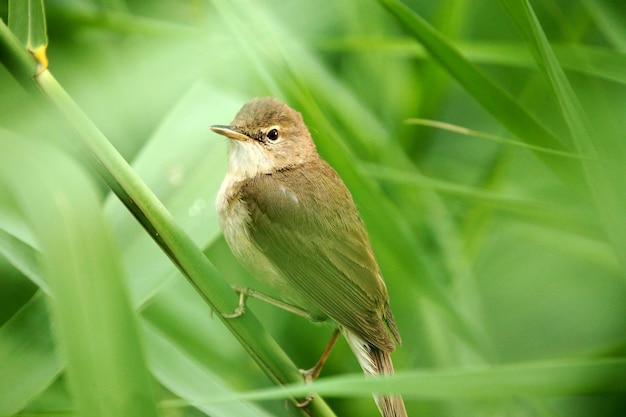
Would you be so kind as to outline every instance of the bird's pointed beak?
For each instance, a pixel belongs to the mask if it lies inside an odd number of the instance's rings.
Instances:
[[[219,134],[227,137],[234,140],[245,141],[249,141],[251,138],[235,130],[234,126],[215,125],[211,126],[211,130]]]

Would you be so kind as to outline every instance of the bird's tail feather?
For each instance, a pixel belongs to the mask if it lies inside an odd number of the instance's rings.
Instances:
[[[367,342],[357,335],[346,329],[341,329],[366,376],[374,376],[391,375],[395,373],[389,352],[384,351]],[[382,395],[374,394],[374,399],[383,417],[408,417],[403,400],[401,396]]]

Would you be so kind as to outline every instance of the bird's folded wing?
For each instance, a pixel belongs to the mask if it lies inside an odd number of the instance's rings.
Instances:
[[[335,172],[323,162],[316,170],[327,170],[313,180],[306,174],[311,171],[295,167],[291,170],[255,178],[253,183],[243,187],[241,197],[246,204],[251,216],[250,235],[256,245],[284,276],[289,283],[318,308],[340,325],[351,330],[369,342],[386,351],[393,351],[394,344],[383,321],[383,315],[388,307],[387,294],[363,224],[359,216],[349,193]]]

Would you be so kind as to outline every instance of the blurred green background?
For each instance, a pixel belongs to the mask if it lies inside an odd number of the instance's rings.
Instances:
[[[555,365],[578,359],[592,367],[612,359],[623,365],[626,335],[626,149],[626,4],[617,0],[551,0],[530,2],[541,26],[522,13],[525,1],[403,1],[408,8],[394,8],[395,1],[161,0],[45,1],[51,73],[123,156],[229,282],[262,288],[236,263],[219,232],[213,201],[226,169],[226,140],[208,131],[211,124],[228,124],[242,104],[254,96],[273,95],[302,112],[321,153],[346,181],[365,220],[390,293],[391,304],[405,344],[392,356],[398,372],[422,371],[424,378],[442,371],[461,372],[515,363],[523,370],[539,364]],[[17,415],[107,415],[108,404],[81,404],[81,391],[107,385],[94,374],[92,387],[73,385],[64,369],[74,338],[88,337],[105,364],[112,345],[127,362],[121,369],[131,388],[136,381],[150,386],[133,400],[155,405],[162,416],[299,415],[283,401],[213,403],[216,395],[273,386],[266,376],[99,177],[86,167],[65,121],[23,90],[5,67],[0,67],[0,388],[0,416]],[[462,383],[451,376],[435,393],[405,395],[410,416],[626,416],[626,376],[541,380],[533,373],[525,383],[538,389],[511,392],[497,373],[475,381],[483,394],[455,396]],[[313,366],[333,331],[252,300],[249,306],[298,367]],[[364,390],[359,396],[325,398],[338,415],[377,416],[374,403]],[[339,342],[320,378],[361,372],[344,341]],[[106,319],[95,318],[89,335],[71,334],[72,324],[57,325],[57,317],[81,317],[92,302],[109,311]],[[81,263],[94,271],[68,284],[64,298],[55,293],[51,270],[58,274]],[[533,29],[541,27],[566,76],[533,40]],[[434,32],[416,31],[416,15]],[[0,17],[7,22],[8,2],[0,0]],[[85,356],[85,368],[99,364],[100,357]],[[6,50],[0,57],[7,66]]]

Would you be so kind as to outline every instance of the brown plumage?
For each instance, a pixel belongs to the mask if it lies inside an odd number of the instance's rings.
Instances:
[[[243,264],[287,302],[307,312],[313,317],[333,320],[344,335],[365,373],[370,376],[394,374],[390,355],[401,341],[389,304],[387,290],[371,247],[367,233],[350,194],[338,175],[318,154],[310,134],[299,113],[274,98],[259,98],[246,103],[229,126],[213,126],[213,130],[230,138],[229,145],[229,168],[219,193],[217,203],[220,222],[226,241]],[[401,396],[374,396],[383,417],[407,416]]]

